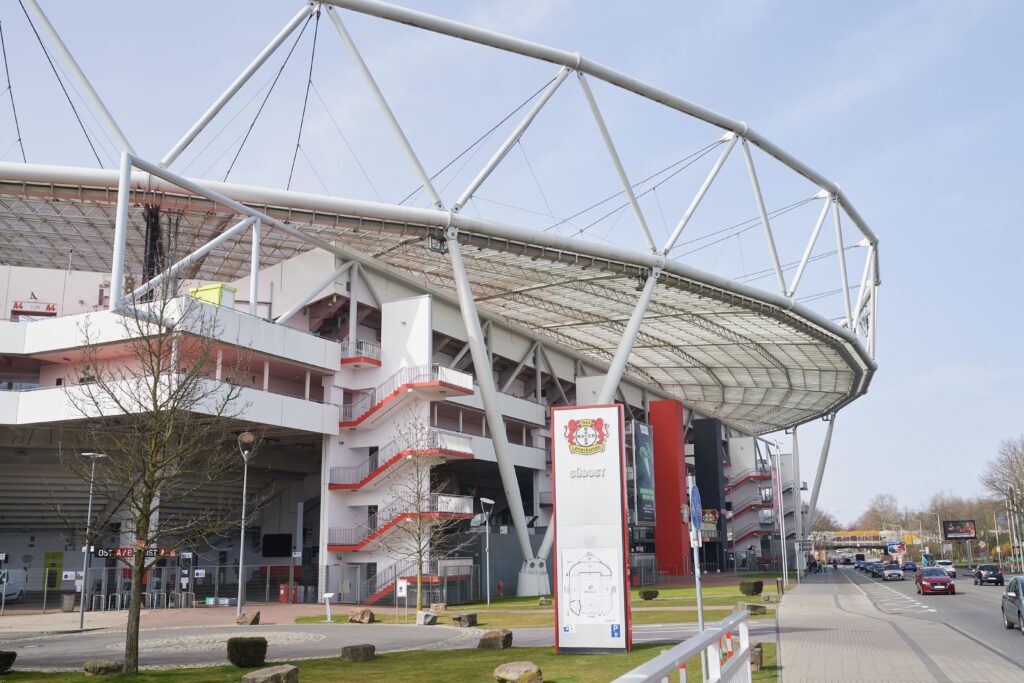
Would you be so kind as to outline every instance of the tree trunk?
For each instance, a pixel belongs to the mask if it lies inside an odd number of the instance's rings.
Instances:
[[[127,674],[134,674],[138,672],[140,620],[141,610],[141,597],[146,558],[144,549],[136,548],[132,562],[131,593],[128,616],[126,640],[124,657],[123,672]]]
[[[416,599],[416,608],[417,612],[422,611],[423,607],[422,590],[422,565],[423,567],[422,557],[417,557],[417,579],[416,588],[417,592]]]

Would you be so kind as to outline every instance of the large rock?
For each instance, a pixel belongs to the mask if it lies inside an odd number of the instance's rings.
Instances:
[[[477,625],[477,613],[463,613],[459,614],[453,615],[452,620],[453,625],[457,627],[471,627]]]
[[[435,625],[437,622],[437,615],[430,612],[422,611],[418,611],[416,615],[416,625]]]
[[[120,673],[123,668],[123,662],[112,660],[92,659],[94,660],[87,660],[82,667],[86,675],[93,676],[112,675]]]
[[[373,611],[367,608],[353,608],[349,610],[348,623],[360,623],[367,624],[374,623],[374,615]]]
[[[500,665],[494,670],[493,674],[496,680],[500,683],[543,683],[542,671],[537,664],[527,661],[518,661]]]
[[[369,661],[375,658],[375,646],[371,644],[359,644],[357,645],[351,645],[342,647],[341,654],[341,658],[346,661],[358,662]]]
[[[767,608],[764,604],[760,604],[739,602],[737,605],[737,610],[746,610],[752,615],[763,615],[767,613]]]
[[[434,614],[442,614],[447,612],[447,603],[432,603],[430,606],[429,611]]]
[[[552,605],[552,600],[546,597],[540,597],[537,604],[541,607],[546,607]]]
[[[251,672],[245,675],[242,680],[247,683],[299,683],[299,670],[297,666],[291,665],[278,665]]]
[[[254,612],[245,612],[236,618],[236,623],[239,625],[259,625],[260,621],[260,614],[259,610]]]
[[[482,636],[478,644],[478,649],[490,649],[494,650],[501,649],[506,649],[511,647],[513,638],[513,632],[507,629],[489,631]]]

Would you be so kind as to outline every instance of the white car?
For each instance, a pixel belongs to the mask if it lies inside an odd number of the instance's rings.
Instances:
[[[952,560],[936,560],[936,566],[943,569],[950,578],[956,578],[957,576],[956,569],[953,564]]]
[[[0,591],[3,592],[5,601],[14,601],[21,600],[24,596],[27,576],[24,569],[4,569],[0,571]]]
[[[905,578],[904,573],[898,564],[893,563],[886,566],[883,571],[883,580],[888,581],[896,580],[903,581]]]

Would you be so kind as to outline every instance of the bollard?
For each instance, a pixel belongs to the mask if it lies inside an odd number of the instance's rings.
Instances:
[[[782,578],[776,578],[777,594],[780,599],[784,594],[784,582]]]

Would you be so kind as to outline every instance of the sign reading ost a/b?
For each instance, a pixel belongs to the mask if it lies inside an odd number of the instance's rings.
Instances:
[[[631,650],[631,636],[627,577],[628,559],[624,453],[623,413],[620,405],[556,407],[552,409],[552,451],[555,547],[556,652],[599,652]]]

